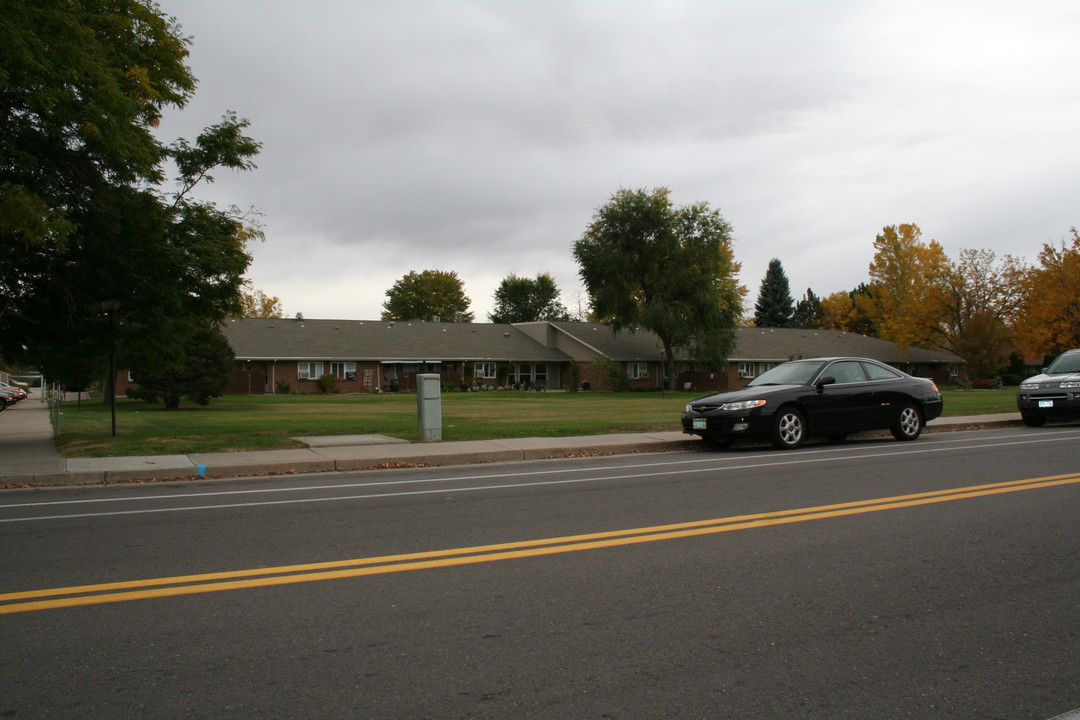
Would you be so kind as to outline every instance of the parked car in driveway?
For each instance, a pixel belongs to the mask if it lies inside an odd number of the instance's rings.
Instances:
[[[4,382],[0,382],[0,391],[7,391],[16,395],[18,399],[26,399],[28,396],[28,390],[19,385],[15,385]]]
[[[690,402],[681,417],[684,433],[699,436],[711,446],[724,447],[739,438],[766,438],[778,449],[798,448],[809,436],[824,436],[836,442],[857,431],[889,429],[897,440],[913,440],[919,437],[926,422],[940,416],[943,406],[942,397],[934,381],[914,377],[873,359],[850,357],[831,357],[794,360],[779,365],[758,376],[742,389],[704,396]]]
[[[1080,419],[1080,349],[1073,349],[1060,354],[1042,373],[1026,379],[1019,385],[1017,395],[1017,405],[1024,423],[1029,426],[1035,427],[1042,426],[1048,419]]]
[[[14,391],[4,388],[0,388],[0,410],[4,410],[20,401],[22,397]]]

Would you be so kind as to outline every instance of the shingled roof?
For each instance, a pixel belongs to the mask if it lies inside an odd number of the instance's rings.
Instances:
[[[447,360],[484,361],[566,362],[571,359],[563,353],[538,343],[510,324],[371,321],[245,318],[227,320],[223,325],[223,331],[238,358],[256,360],[341,360],[418,362]]]
[[[837,330],[810,330],[806,329],[739,327],[737,331],[737,348],[729,359],[733,362],[756,361],[767,361],[776,362],[803,357],[851,356],[872,358],[889,364],[918,363],[950,364],[964,362],[954,354],[912,347],[903,348],[893,342]]]
[[[953,354],[912,347],[902,348],[893,342],[836,330],[808,330],[804,329],[740,327],[736,330],[736,347],[729,358],[729,362],[780,362],[801,357],[853,356],[870,358],[891,364],[916,363],[950,364],[962,362],[961,358]],[[553,344],[578,359],[582,359],[567,340],[576,341],[593,352],[620,361],[659,360],[662,346],[656,335],[646,330],[612,332],[608,326],[598,323],[566,322],[547,323],[556,330],[556,338]],[[518,326],[538,338],[534,328],[546,323],[532,323]],[[677,351],[677,360],[684,361],[689,359]]]
[[[661,345],[656,335],[646,330],[613,332],[605,324],[581,322],[541,322],[516,324],[360,321],[353,320],[261,319],[228,319],[222,327],[238,358],[256,360],[326,360],[416,362],[449,360],[543,362],[589,361],[603,356],[617,361],[658,361],[661,357]],[[730,362],[778,362],[801,357],[844,356],[868,357],[891,364],[918,363],[949,364],[963,361],[953,354],[910,347],[904,349],[892,342],[841,331],[740,327]]]

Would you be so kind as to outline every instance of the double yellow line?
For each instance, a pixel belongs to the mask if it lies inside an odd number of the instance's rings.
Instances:
[[[482,563],[606,548],[705,535],[974,498],[991,495],[1080,483],[1080,473],[1060,475],[821,506],[624,530],[443,550],[347,560],[98,584],[0,594],[0,615],[59,608],[321,581]]]

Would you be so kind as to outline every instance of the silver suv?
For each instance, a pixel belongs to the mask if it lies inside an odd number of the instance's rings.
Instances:
[[[1023,381],[1018,388],[1017,402],[1024,424],[1034,427],[1041,426],[1049,419],[1080,419],[1080,349],[1073,349],[1063,353],[1039,374]]]

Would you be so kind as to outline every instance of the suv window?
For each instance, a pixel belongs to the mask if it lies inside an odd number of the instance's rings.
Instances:
[[[1052,362],[1046,371],[1049,374],[1067,374],[1080,372],[1080,352],[1074,351],[1069,351],[1061,355]]]

